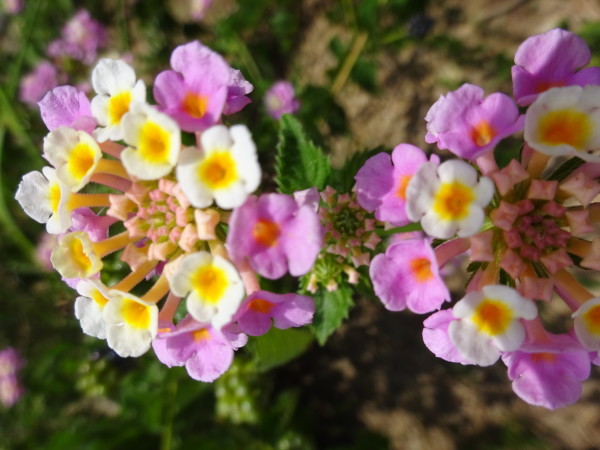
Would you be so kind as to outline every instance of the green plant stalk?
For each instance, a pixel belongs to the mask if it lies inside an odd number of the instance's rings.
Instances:
[[[120,16],[120,37],[122,42],[122,46],[127,53],[130,49],[130,46],[128,29],[125,0],[119,0]]]
[[[339,93],[347,81],[353,68],[356,63],[366,44],[368,39],[368,33],[365,31],[360,31],[355,37],[350,50],[344,60],[341,67],[334,80],[330,89],[333,95]]]
[[[236,47],[237,52],[242,62],[246,67],[248,71],[250,76],[255,84],[263,79],[261,72],[257,64],[247,46],[243,40],[236,36],[234,43]]]
[[[11,132],[23,146],[27,153],[29,158],[33,160],[39,160],[40,155],[40,151],[32,139],[31,135],[25,128],[19,118],[17,113],[6,92],[0,87],[0,111],[2,111],[0,118],[0,124]]]
[[[177,401],[176,397],[178,388],[178,375],[176,371],[170,371],[169,378],[166,388],[166,405],[161,437],[161,441],[160,450],[171,450],[173,438],[173,426],[176,414]]]
[[[391,235],[408,232],[417,231],[423,231],[422,227],[420,223],[412,223],[407,225],[386,230],[376,230],[377,235],[383,237],[391,236]]]
[[[14,97],[19,83],[27,47],[31,39],[37,17],[41,4],[46,2],[43,0],[33,0],[28,3],[24,17],[25,22],[23,36],[23,45],[21,51],[17,57],[16,61],[12,64],[10,78],[7,84],[7,93],[9,98]]]
[[[23,142],[28,153],[35,158],[39,158],[39,153],[33,141],[20,122],[10,99],[14,98],[20,80],[25,54],[33,32],[40,7],[45,0],[32,0],[28,5],[25,15],[25,22],[23,36],[23,46],[16,60],[12,65],[12,71],[6,87],[6,92],[0,88],[0,104],[2,113],[0,127],[0,224],[4,231],[29,259],[33,258],[35,247],[16,224],[8,209],[4,189],[4,181],[2,169],[2,162],[4,154],[7,127],[19,139]]]
[[[29,240],[21,231],[14,221],[7,207],[4,194],[3,183],[3,174],[0,169],[0,224],[6,236],[10,236],[12,240],[23,252],[27,257],[31,259],[35,250],[34,245]],[[0,127],[0,166],[1,168],[6,131],[6,127]]]

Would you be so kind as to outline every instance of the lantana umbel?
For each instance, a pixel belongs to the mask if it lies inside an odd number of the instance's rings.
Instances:
[[[467,84],[439,99],[426,114],[427,132],[426,141],[454,154],[441,164],[422,157],[415,167],[412,146],[400,145],[392,153],[394,168],[390,167],[388,155],[374,155],[356,175],[358,201],[399,234],[383,253],[375,256],[369,270],[375,293],[387,309],[434,313],[425,320],[423,335],[426,346],[441,359],[462,364],[491,365],[501,358],[508,367],[515,393],[529,403],[553,409],[573,403],[581,396],[581,383],[589,376],[591,364],[600,364],[600,299],[577,280],[577,270],[600,271],[599,205],[600,177],[600,68],[581,68],[590,62],[590,52],[584,42],[572,33],[559,29],[526,39],[517,52],[512,73],[516,100],[500,92],[485,96],[482,88]],[[467,268],[466,295],[452,303],[443,282],[444,265],[461,258]],[[566,318],[561,334],[548,333],[541,314],[549,302],[563,301],[572,312],[572,323]],[[497,143],[510,136],[522,140],[511,152]],[[418,222],[422,235],[414,236],[415,225],[408,222]],[[519,111],[517,104],[528,107]]]
[[[51,256],[52,265],[69,285],[77,289],[75,312],[85,334],[104,340],[121,357],[138,357],[153,347],[159,359],[169,366],[185,366],[192,379],[212,382],[229,368],[235,351],[248,341],[246,333],[256,337],[269,331],[272,321],[277,328],[299,327],[311,323],[315,307],[311,297],[262,292],[257,274],[277,279],[288,273],[299,277],[310,270],[321,248],[324,232],[315,209],[300,206],[291,194],[256,194],[262,176],[256,146],[247,126],[239,124],[228,127],[222,124],[222,115],[239,111],[246,105],[253,86],[218,54],[196,41],[176,48],[171,59],[172,70],[160,73],[154,83],[154,93],[159,105],[147,104],[145,85],[125,61],[101,59],[92,72],[92,84],[97,95],[90,101],[84,93],[68,85],[51,90],[40,103],[41,114],[50,131],[44,142],[43,156],[52,166],[24,175],[15,196],[29,216],[46,225],[47,232],[59,235]],[[104,284],[102,276],[107,258],[117,258],[130,268],[120,281]],[[245,220],[255,203],[266,208],[255,213],[256,223]],[[194,132],[186,142],[195,141],[195,145],[186,146],[181,142],[186,132]],[[281,261],[265,270],[265,260]]]

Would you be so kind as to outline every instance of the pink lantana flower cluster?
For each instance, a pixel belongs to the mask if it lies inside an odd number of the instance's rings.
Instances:
[[[529,403],[553,409],[573,403],[582,395],[582,381],[588,378],[592,364],[600,365],[600,299],[576,279],[580,269],[600,270],[599,204],[596,199],[600,191],[600,68],[584,68],[591,59],[590,50],[580,37],[559,28],[526,40],[518,49],[512,71],[514,98],[501,93],[486,95],[481,87],[467,84],[439,98],[426,115],[427,128],[426,141],[452,153],[454,157],[441,163],[435,156],[428,160],[420,149],[402,143],[391,154],[379,154],[369,159],[355,177],[359,204],[396,231],[414,230],[417,223],[422,233],[396,237],[383,253],[374,257],[369,269],[375,292],[387,309],[394,311],[408,309],[419,314],[434,312],[425,320],[423,338],[428,348],[442,359],[463,364],[491,365],[502,358],[516,394]],[[445,264],[462,257],[469,264],[465,297],[453,301],[441,275]],[[542,314],[550,302],[563,302],[570,311],[560,333],[550,333]],[[496,145],[509,136],[523,141],[508,155]]]
[[[261,290],[258,275],[269,279],[307,274],[321,249],[324,232],[315,210],[290,196],[272,193],[256,194],[262,176],[255,144],[247,127],[239,124],[228,127],[222,124],[222,115],[237,112],[250,102],[247,96],[253,86],[217,53],[196,41],[176,48],[171,56],[171,69],[158,74],[153,85],[157,106],[147,102],[146,86],[125,61],[102,58],[93,70],[91,83],[96,94],[91,100],[74,86],[61,86],[48,93],[40,103],[41,115],[50,132],[44,140],[43,155],[51,166],[24,175],[15,196],[27,214],[45,225],[48,232],[59,236],[51,255],[52,265],[78,293],[74,308],[84,333],[104,340],[121,357],[138,357],[153,347],[158,358],[168,366],[185,366],[191,378],[212,382],[229,368],[236,350],[246,344],[248,337],[266,333],[272,325],[282,329],[310,324],[315,309],[312,298],[291,293],[277,294]],[[105,258],[120,259],[130,270],[120,281],[105,283],[103,273]],[[182,136],[190,131],[194,146],[184,146]]]

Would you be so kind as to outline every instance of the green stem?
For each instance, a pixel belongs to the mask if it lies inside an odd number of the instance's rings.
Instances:
[[[173,437],[173,427],[176,414],[177,401],[176,397],[178,388],[178,372],[172,369],[169,373],[165,392],[166,402],[165,412],[161,436],[161,441],[160,450],[171,450]]]
[[[35,247],[22,232],[15,222],[8,209],[4,191],[4,183],[2,167],[2,161],[4,153],[6,133],[7,127],[19,139],[24,143],[27,151],[35,158],[39,158],[39,152],[30,135],[23,127],[10,100],[15,96],[20,79],[26,52],[31,39],[40,7],[45,0],[32,0],[28,5],[24,16],[25,24],[23,28],[23,40],[21,51],[12,65],[12,71],[6,86],[6,91],[0,88],[0,104],[2,113],[0,127],[0,223],[5,233],[21,250],[29,258],[33,257]]]
[[[2,111],[0,118],[1,125],[9,130],[23,146],[23,147],[27,152],[29,157],[34,160],[39,160],[40,155],[40,151],[32,139],[31,134],[26,130],[21,121],[18,114],[9,98],[8,94],[0,87],[0,111]]]
[[[26,255],[31,259],[36,248],[29,240],[21,231],[14,221],[12,216],[9,212],[7,206],[4,193],[3,173],[0,169],[0,223],[6,237],[10,237],[12,240],[22,251]],[[4,146],[6,130],[4,127],[0,127],[0,168],[2,165],[2,161]]]
[[[412,223],[407,225],[386,230],[376,230],[376,232],[379,236],[384,237],[390,236],[396,234],[415,231],[422,231],[423,229],[420,223]]]
[[[120,11],[121,15],[120,20],[120,29],[122,45],[127,53],[130,49],[129,37],[127,21],[126,8],[125,0],[120,0],[119,3]]]
[[[24,15],[25,24],[23,28],[23,44],[21,50],[15,62],[11,66],[12,72],[7,84],[7,93],[10,98],[14,97],[21,77],[22,69],[25,56],[28,45],[30,43],[40,6],[45,0],[32,0],[27,6],[25,16]]]
[[[332,94],[336,94],[341,90],[348,79],[352,70],[367,42],[368,38],[368,33],[364,31],[360,31],[354,38],[351,49],[346,56],[332,84],[331,89]]]
[[[247,68],[249,75],[254,83],[256,84],[263,79],[261,72],[257,64],[248,48],[243,40],[238,37],[235,38],[234,44],[237,50],[238,55],[241,60],[243,65]]]

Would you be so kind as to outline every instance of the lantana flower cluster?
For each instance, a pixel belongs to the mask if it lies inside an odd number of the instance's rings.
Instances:
[[[309,272],[322,245],[324,232],[315,209],[295,200],[293,196],[274,193],[255,194],[262,178],[256,147],[248,128],[240,123],[229,127],[222,124],[223,115],[239,112],[248,102],[253,86],[218,54],[196,41],[176,48],[170,58],[171,69],[159,73],[154,81],[152,94],[157,104],[148,104],[146,84],[137,78],[133,68],[122,60],[101,59],[92,72],[91,82],[95,95],[91,100],[74,86],[62,86],[51,90],[39,104],[42,117],[49,130],[43,145],[43,156],[50,166],[24,175],[15,196],[27,214],[45,225],[48,232],[59,236],[50,260],[63,279],[78,292],[74,308],[84,333],[104,340],[121,357],[138,357],[153,347],[158,359],[168,366],[185,366],[191,378],[212,382],[229,368],[235,351],[251,337],[266,333],[272,325],[283,330],[311,323],[315,307],[312,298],[292,293],[280,294],[261,290],[258,276],[275,280],[288,273],[297,277]],[[130,270],[121,280],[109,282],[103,268],[107,259],[122,261]],[[188,147],[182,143],[186,136],[196,144]]]
[[[453,154],[443,162],[433,155],[429,160],[421,149],[407,144],[398,145],[390,155],[384,152],[368,159],[355,178],[359,204],[399,233],[419,223],[422,233],[394,235],[384,253],[374,256],[369,272],[377,295],[388,310],[432,313],[424,322],[423,338],[427,347],[440,358],[453,362],[489,366],[501,359],[507,367],[514,392],[528,403],[553,409],[573,403],[581,396],[582,382],[589,377],[592,364],[600,365],[600,299],[577,280],[576,270],[600,271],[600,238],[597,233],[600,220],[597,197],[600,192],[600,67],[585,67],[591,60],[590,50],[580,37],[559,28],[527,39],[517,50],[512,70],[513,97],[498,92],[486,96],[483,88],[469,84],[440,97],[426,114],[427,130],[425,141]],[[465,297],[454,302],[440,272],[456,258],[466,259],[468,278]],[[562,302],[571,313],[565,315],[560,334],[561,324],[542,319],[550,303]],[[497,147],[501,140],[511,137],[519,145]]]
[[[24,391],[20,378],[19,372],[24,364],[22,357],[16,349],[12,347],[6,347],[0,351],[0,404],[6,407],[10,407],[16,403],[21,397]]]

